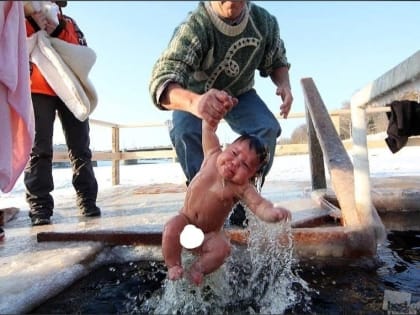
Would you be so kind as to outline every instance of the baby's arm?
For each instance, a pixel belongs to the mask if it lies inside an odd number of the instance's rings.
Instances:
[[[271,202],[260,195],[256,190],[254,186],[250,185],[244,192],[242,201],[243,200],[254,214],[260,219],[267,222],[276,222],[291,219],[291,215],[290,211],[285,208],[281,207],[277,207]]]
[[[202,141],[204,156],[208,156],[207,155],[214,150],[221,150],[219,140],[216,134],[217,126],[218,125],[212,126],[209,124],[204,120],[202,122]]]

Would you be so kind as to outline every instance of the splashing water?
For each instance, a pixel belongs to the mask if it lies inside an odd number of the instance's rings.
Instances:
[[[221,268],[205,278],[203,284],[199,287],[192,284],[185,278],[175,281],[171,281],[167,279],[163,282],[162,289],[159,296],[155,295],[144,304],[141,311],[151,312],[155,314],[201,314],[222,313],[224,309],[224,305],[228,303],[225,293],[228,289],[224,280],[224,268]],[[186,271],[189,269],[196,257],[189,252],[184,251],[182,257],[182,263]]]
[[[249,209],[246,209],[249,220],[249,227],[250,233],[248,247],[232,245],[231,255],[220,269],[205,277],[203,285],[197,287],[184,278],[177,281],[165,280],[161,289],[142,305],[142,312],[158,314],[212,314],[221,313],[254,314],[258,313],[267,314],[282,314],[287,308],[299,303],[309,305],[310,300],[309,295],[310,290],[306,282],[292,271],[293,259],[293,242],[290,223],[283,223],[269,224],[262,222],[249,213]],[[184,270],[188,270],[196,257],[188,251],[184,251],[182,255]]]
[[[261,193],[263,181],[263,175],[261,172],[259,175],[255,177],[255,179],[254,186],[255,186],[258,193]]]
[[[248,249],[252,268],[252,273],[250,283],[252,287],[249,288],[257,302],[260,313],[269,314],[279,314],[284,312],[287,308],[304,300],[308,306],[310,301],[307,297],[310,290],[306,282],[293,272],[292,266],[295,262],[293,258],[293,240],[291,230],[290,222],[278,223],[265,223],[259,220],[254,216],[249,216],[249,229],[250,231]]]

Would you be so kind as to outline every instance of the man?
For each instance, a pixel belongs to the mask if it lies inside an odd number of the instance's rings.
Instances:
[[[26,199],[30,207],[29,215],[32,221],[32,225],[41,225],[50,224],[54,206],[54,201],[50,193],[54,187],[52,175],[53,135],[54,121],[57,113],[62,125],[73,170],[73,177],[72,182],[77,194],[77,203],[82,215],[87,217],[100,216],[100,210],[96,205],[98,186],[94,173],[91,160],[92,155],[90,149],[89,123],[88,119],[81,121],[75,117],[66,105],[57,95],[45,79],[36,65],[31,62],[30,66],[31,80],[31,93],[35,116],[35,139],[30,158],[24,174],[24,181],[26,188]],[[62,7],[66,7],[67,1],[55,1],[59,7],[58,23],[48,18],[42,11],[32,12],[26,17],[27,37],[38,31],[44,30],[51,36],[73,44],[86,46],[84,35],[73,19],[62,14]]]
[[[281,129],[277,120],[253,88],[255,71],[258,70],[263,77],[269,76],[276,86],[276,94],[280,96],[283,102],[280,106],[280,114],[287,118],[293,100],[288,73],[290,66],[287,60],[284,44],[280,37],[278,24],[275,18],[264,9],[248,1],[212,1],[200,2],[197,8],[175,31],[170,43],[154,66],[150,84],[150,92],[154,103],[160,110],[173,110],[173,127],[170,133],[171,140],[175,148],[181,165],[186,176],[188,185],[200,168],[203,158],[201,138],[201,123],[202,119],[213,125],[223,117],[233,130],[239,134],[255,134],[264,140],[269,147],[270,159],[264,173],[264,177],[272,165],[277,137],[281,134]],[[232,224],[240,225],[246,219],[242,208],[236,207],[230,218]]]

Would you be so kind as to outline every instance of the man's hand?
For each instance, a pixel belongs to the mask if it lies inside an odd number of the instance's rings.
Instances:
[[[230,111],[232,107],[236,105],[238,102],[237,98],[230,96],[227,92],[215,89],[210,89],[210,90],[196,98],[192,104],[192,113],[206,121],[210,126],[216,126],[221,119]]]
[[[280,106],[280,115],[284,117],[282,118],[287,118],[288,115],[290,111],[293,100],[293,96],[292,95],[290,87],[286,87],[281,86],[277,88],[276,93],[278,95],[282,98],[283,103]]]
[[[293,98],[290,86],[289,73],[289,68],[285,66],[281,67],[275,69],[270,75],[272,80],[277,87],[276,91],[276,95],[280,96],[283,102],[280,106],[280,114],[283,118],[287,118],[290,111],[293,100]]]
[[[41,30],[45,30],[46,26],[48,22],[46,15],[41,11],[39,11],[31,14],[32,19],[34,20]]]

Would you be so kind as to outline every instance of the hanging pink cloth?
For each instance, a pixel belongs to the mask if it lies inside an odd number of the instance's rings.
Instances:
[[[34,117],[30,91],[29,60],[26,43],[26,37],[25,20],[23,6],[24,1],[1,1],[0,4],[0,189],[5,193],[10,191],[14,186],[18,178],[21,174],[29,158],[34,138]]]

